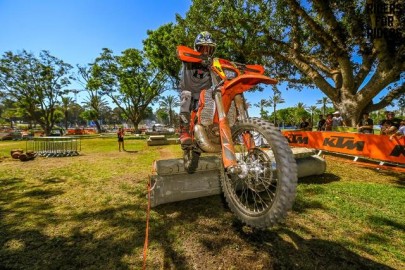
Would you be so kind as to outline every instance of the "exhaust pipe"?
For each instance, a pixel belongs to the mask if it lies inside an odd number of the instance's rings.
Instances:
[[[205,131],[203,126],[199,124],[196,124],[194,128],[194,135],[198,145],[204,152],[212,153],[216,153],[221,151],[221,149],[222,149],[220,144],[212,143],[209,139]]]

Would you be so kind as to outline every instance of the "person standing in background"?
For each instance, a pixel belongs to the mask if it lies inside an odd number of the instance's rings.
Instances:
[[[342,116],[341,116],[339,111],[337,111],[333,113],[333,119],[332,117],[333,122],[332,125],[332,130],[334,130],[338,127],[343,126],[345,126]]]
[[[125,151],[124,142],[124,138],[125,130],[124,132],[123,128],[119,128],[119,129],[117,133],[118,140],[119,150],[121,153],[121,147],[123,151]]]
[[[307,131],[312,129],[312,128],[309,123],[305,117],[301,117],[303,118],[300,120],[302,120],[299,126],[299,129],[302,130]]]
[[[327,117],[322,129],[324,131],[332,131],[333,117],[333,115],[331,114],[327,114]]]
[[[405,120],[403,120],[400,122],[400,126],[398,130],[398,131],[390,136],[390,140],[391,140],[396,137],[397,139],[401,138],[405,136]]]
[[[368,112],[364,112],[363,115],[363,117],[357,125],[358,132],[360,133],[369,134],[373,134],[373,126],[374,124],[372,119],[370,117],[369,119],[369,114]]]
[[[323,129],[323,127],[326,121],[326,119],[324,119],[323,115],[319,115],[319,120],[317,126],[317,131],[322,131]]]

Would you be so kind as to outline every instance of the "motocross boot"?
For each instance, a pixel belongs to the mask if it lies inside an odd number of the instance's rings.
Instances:
[[[189,130],[190,118],[190,113],[186,113],[182,112],[184,113],[180,113],[180,140],[181,146],[182,148],[186,148],[192,144],[192,141]]]

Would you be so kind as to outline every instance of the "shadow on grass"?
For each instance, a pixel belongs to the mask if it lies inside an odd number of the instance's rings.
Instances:
[[[394,269],[386,265],[374,261],[353,252],[340,243],[323,239],[305,239],[293,231],[286,228],[277,228],[270,230],[256,230],[244,225],[223,205],[223,201],[216,196],[210,197],[168,204],[159,206],[154,210],[162,216],[163,223],[152,228],[150,234],[155,236],[154,241],[159,242],[164,250],[163,255],[165,259],[163,269],[195,269],[196,265],[193,260],[198,262],[198,267],[204,268],[202,260],[209,260],[214,261],[223,254],[229,255],[233,253],[235,255],[220,259],[229,263],[225,268],[234,269],[251,269],[252,264],[242,262],[248,256],[249,252],[262,253],[256,258],[258,269]],[[193,241],[197,244],[204,247],[204,254],[195,254],[193,259],[186,255],[191,253],[179,249],[178,236],[179,232],[173,232],[181,228],[187,231],[190,227],[193,231]],[[295,204],[298,208],[293,211],[304,211],[308,208],[323,208],[323,204],[301,200]],[[379,220],[387,225],[394,226],[398,229],[404,229],[388,220]],[[247,246],[244,252],[238,248],[242,241],[242,246]],[[202,224],[201,220],[211,220]],[[212,220],[221,220],[213,224]],[[214,269],[220,268],[219,263]],[[380,243],[376,237],[376,244]],[[229,258],[233,258],[233,261],[229,262]],[[185,243],[181,242],[184,248]],[[194,225],[197,221],[198,225]]]
[[[307,211],[310,209],[327,209],[324,205],[324,204],[319,201],[315,200],[311,200],[310,198],[304,198],[306,199],[297,196],[293,205],[292,211],[299,213],[302,213]]]
[[[150,234],[153,235],[158,236],[156,241],[159,242],[164,249],[164,262],[163,269],[193,269],[193,264],[187,257],[184,252],[179,252],[177,243],[175,242],[178,241],[177,237],[173,237],[173,230],[177,227],[182,226],[186,227],[190,224],[194,224],[199,217],[203,216],[207,218],[219,218],[224,210],[220,196],[212,196],[208,197],[173,203],[157,206],[154,210],[163,217],[164,223],[159,226],[151,226]],[[209,229],[214,234],[215,229],[211,226]],[[214,212],[213,209],[217,209]],[[214,245],[217,243],[211,243]]]
[[[327,184],[341,180],[340,179],[340,177],[330,173],[323,173],[325,174],[309,176],[300,178],[298,181],[299,184]]]
[[[58,195],[53,188],[58,179],[48,179],[43,181],[44,185],[32,188],[25,192],[19,192],[24,183],[18,178],[0,180],[0,269],[141,269],[142,265],[141,253],[134,256],[135,250],[141,250],[144,244],[145,230],[144,205],[124,204],[118,207],[109,206],[97,211],[88,210],[73,214],[63,215],[55,213],[55,207],[49,200]],[[155,255],[154,259],[148,260],[148,269],[195,269],[196,263],[202,266],[201,260],[229,260],[225,268],[248,269],[255,264],[248,264],[257,259],[252,255],[251,261],[246,261],[246,254],[239,254],[238,245],[244,245],[248,251],[259,251],[267,257],[259,259],[267,265],[264,269],[391,269],[386,266],[364,258],[350,251],[337,243],[320,239],[304,239],[289,229],[268,230],[264,231],[248,230],[239,222],[235,222],[235,218],[224,205],[222,196],[213,196],[158,206],[152,210],[149,230],[151,253],[157,250],[153,247],[158,245],[163,254]],[[89,222],[95,225],[92,229],[77,224],[63,235],[43,230],[48,224],[62,227],[70,222]],[[197,242],[204,247],[205,254],[194,254],[192,258],[184,246],[185,240],[181,235],[190,236],[189,230]],[[318,202],[301,199],[298,204],[300,212],[310,208],[323,208]],[[34,213],[34,221],[38,221],[44,226],[21,227],[19,222],[27,222]],[[36,202],[32,204],[25,203],[24,199],[28,195]],[[105,227],[112,231],[98,229],[101,223],[106,223]],[[2,217],[17,216],[13,220]],[[120,232],[126,232],[125,237],[120,237]],[[13,208],[6,207],[11,204],[15,204]],[[389,225],[389,221],[379,220]],[[227,258],[220,258],[225,253]],[[134,258],[129,262],[128,256]],[[213,262],[210,266],[217,268]]]
[[[378,263],[357,254],[347,249],[341,245],[335,242],[316,238],[309,239],[305,239],[289,229],[283,228],[272,231],[268,230],[263,231],[259,230],[245,230],[241,223],[237,222],[233,224],[235,231],[244,239],[258,249],[265,250],[272,255],[273,260],[272,269],[394,269],[383,264]]]
[[[49,178],[40,180],[45,184],[57,184],[66,182],[66,181],[57,177],[53,177]]]
[[[375,226],[388,226],[398,230],[405,231],[405,225],[384,217],[376,216],[371,216],[367,219]]]
[[[0,269],[141,269],[142,262],[137,255],[134,263],[134,248],[142,249],[145,231],[144,210],[137,205],[125,204],[121,207],[107,207],[99,211],[87,211],[76,214],[72,213],[58,213],[51,199],[65,192],[56,190],[51,183],[58,183],[59,179],[46,179],[41,182],[45,183],[34,187],[27,186],[22,179],[17,178],[7,179],[0,179]],[[81,225],[86,222],[96,225],[92,227]],[[108,224],[101,228],[96,226],[102,223]],[[120,232],[126,232],[126,237],[121,237]],[[70,223],[79,224],[71,226]]]
[[[129,153],[137,153],[140,151],[134,150],[124,150],[124,152]]]
[[[405,174],[400,172],[393,171],[387,170],[378,170],[378,171],[374,168],[365,167],[365,169],[373,172],[376,173],[376,172],[383,177],[391,177],[395,179],[392,182],[402,188],[404,188],[405,186]]]

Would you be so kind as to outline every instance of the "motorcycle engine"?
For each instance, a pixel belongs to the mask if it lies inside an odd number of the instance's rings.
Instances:
[[[204,90],[202,102],[202,108],[200,114],[200,122],[204,127],[208,127],[213,124],[213,120],[216,108],[215,100],[214,100],[212,96],[212,92],[209,88],[209,90]],[[236,107],[234,101],[232,101],[230,108],[227,115],[228,120],[231,127],[234,125],[237,119]]]

